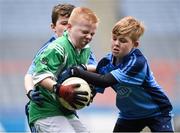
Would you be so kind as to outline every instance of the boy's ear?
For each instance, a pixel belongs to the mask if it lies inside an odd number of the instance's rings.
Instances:
[[[134,44],[135,47],[138,47],[139,45],[139,41],[135,41]]]
[[[50,26],[53,31],[55,30],[55,26],[52,22],[50,25]]]

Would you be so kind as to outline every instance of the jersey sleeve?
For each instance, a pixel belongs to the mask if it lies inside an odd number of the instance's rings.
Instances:
[[[147,70],[147,62],[144,57],[142,57],[136,58],[136,56],[132,56],[128,63],[121,69],[119,68],[112,71],[111,72],[111,73],[115,78],[117,81],[123,84],[123,83],[128,84],[138,85],[142,85],[145,79],[146,74]]]
[[[91,51],[90,52],[90,56],[88,61],[88,65],[95,65],[96,67],[97,63],[94,53]]]
[[[104,93],[105,89],[106,88],[99,87],[95,87],[96,92],[99,93]]]
[[[38,59],[39,54],[40,56],[42,52],[43,54],[43,51],[47,48],[49,44],[53,44],[51,42],[55,40],[56,38],[54,36],[50,38],[38,51],[34,57],[32,62],[30,66],[29,67],[28,72],[27,70],[27,74],[31,74],[32,75],[34,71],[35,66],[34,59],[35,61],[37,57]]]
[[[33,74],[35,65],[33,61],[32,63],[29,67],[27,73],[28,74],[34,75]]]
[[[51,46],[48,48],[40,55],[38,57],[34,62],[35,64],[33,76],[33,80],[34,84],[36,84],[42,80],[48,77],[52,77],[50,78],[54,79],[56,78],[55,75],[58,69],[58,67],[60,67],[63,62],[64,56],[64,51],[62,47],[60,46],[54,45],[56,46],[51,47]]]

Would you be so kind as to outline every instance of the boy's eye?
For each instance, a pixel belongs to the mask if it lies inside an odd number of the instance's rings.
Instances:
[[[94,36],[95,33],[91,33],[91,36]]]
[[[69,23],[67,21],[63,21],[59,24],[63,25],[67,25]]]
[[[111,38],[115,41],[118,39],[115,37]]]
[[[88,34],[90,32],[86,31],[82,31],[83,34]]]
[[[125,38],[121,38],[120,37],[119,42],[124,43],[128,42],[127,41]]]

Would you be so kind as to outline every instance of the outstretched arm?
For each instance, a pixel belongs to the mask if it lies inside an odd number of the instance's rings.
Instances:
[[[72,71],[73,71],[75,77],[76,76],[84,79],[89,83],[99,87],[105,87],[103,88],[111,86],[119,82],[113,77],[114,76],[110,73],[108,73],[104,75],[99,74],[87,71],[81,70],[83,69],[79,69],[75,67],[74,67]]]

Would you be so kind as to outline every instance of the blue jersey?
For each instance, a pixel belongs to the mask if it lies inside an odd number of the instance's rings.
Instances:
[[[95,65],[96,67],[97,63],[97,62],[94,54],[91,50],[90,55],[88,62],[88,65]]]
[[[50,43],[51,45],[51,41],[52,42],[56,39],[54,35],[53,37],[52,37],[39,49],[32,62],[27,72],[27,74],[31,74],[32,76],[35,66],[34,60],[42,53],[43,53],[43,51],[47,48]]]
[[[43,51],[49,46],[47,45],[53,44],[50,42],[52,42],[57,38],[54,36],[52,37],[39,49],[32,62],[27,72],[27,74],[31,74],[32,76],[35,66],[34,60],[42,53],[43,53]],[[97,65],[97,62],[94,55],[92,51],[91,50],[90,56],[88,62],[89,65]]]
[[[133,49],[128,55],[123,58],[121,62],[117,65],[113,65],[112,63],[113,61],[113,57],[111,53],[107,55],[107,59],[109,60],[109,64],[103,67],[99,70],[99,73],[104,74],[108,73],[110,72],[118,82],[119,83],[114,85],[111,87],[115,90],[116,94],[116,105],[120,111],[120,115],[119,116],[120,118],[131,119],[138,119],[151,117],[166,113],[170,113],[172,109],[172,106],[168,98],[156,81],[151,71],[146,59],[140,51],[139,49]]]

